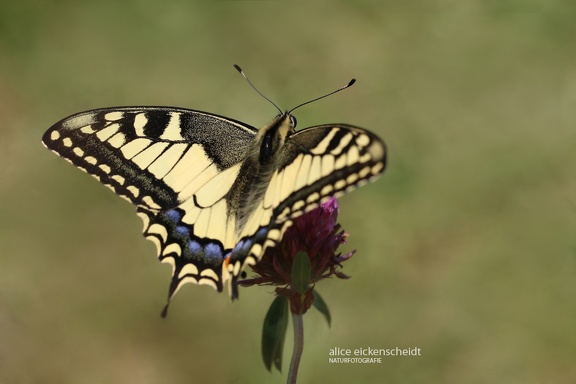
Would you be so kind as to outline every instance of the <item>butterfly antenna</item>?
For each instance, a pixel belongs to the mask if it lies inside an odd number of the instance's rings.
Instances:
[[[353,78],[351,81],[344,86],[336,90],[324,95],[305,102],[301,104],[300,104],[288,111],[288,115],[289,114],[296,109],[303,106],[313,102],[324,98],[341,91],[353,85],[356,81],[357,80]]]
[[[243,76],[254,90],[261,96],[266,100],[272,104],[281,114],[283,113],[281,109],[271,100],[259,91],[252,83],[248,78],[243,71],[238,65],[234,64],[235,69]]]

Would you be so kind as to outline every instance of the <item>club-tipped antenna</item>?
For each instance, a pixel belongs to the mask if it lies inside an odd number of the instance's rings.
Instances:
[[[356,82],[356,78],[352,78],[346,85],[326,94],[300,104],[294,107],[286,113],[289,114],[296,109],[308,104],[324,98],[341,91],[351,86]],[[283,111],[271,100],[259,91],[252,83],[248,78],[240,67],[236,64],[234,64],[235,69],[242,75],[253,89],[261,96],[266,100],[272,104],[282,115]]]
[[[248,78],[240,67],[236,64],[234,64],[235,69],[244,77],[252,88],[261,96],[266,100],[272,104],[281,114],[283,113],[281,109],[271,100],[259,91],[252,83]]]
[[[341,91],[351,86],[356,82],[356,78],[353,78],[344,86],[340,88],[322,96],[313,99],[300,104],[295,107],[294,107],[287,112],[289,114],[296,109],[303,106],[313,102],[324,98]]]

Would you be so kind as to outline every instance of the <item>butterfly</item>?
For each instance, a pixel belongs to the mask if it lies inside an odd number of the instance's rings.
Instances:
[[[245,268],[258,262],[267,247],[275,246],[295,218],[334,196],[339,196],[378,177],[386,167],[386,147],[381,139],[367,130],[346,124],[326,124],[295,131],[296,120],[290,111],[278,114],[270,124],[260,129],[220,115],[189,109],[170,107],[135,106],[94,109],[74,114],[57,122],[43,135],[42,142],[46,147],[87,173],[136,206],[137,215],[144,221],[143,235],[155,244],[160,261],[172,265],[172,275],[167,302],[185,283],[206,284],[221,292],[227,282],[232,299],[238,296],[236,282]]]

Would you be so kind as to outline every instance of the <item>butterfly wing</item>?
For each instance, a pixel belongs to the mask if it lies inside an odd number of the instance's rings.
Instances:
[[[191,282],[210,285],[218,290],[222,289],[221,268],[223,257],[236,243],[235,212],[228,207],[226,196],[255,137],[257,129],[227,118],[203,112],[177,108],[157,107],[125,107],[98,109],[75,114],[55,124],[43,136],[44,145],[79,168],[92,175],[119,195],[136,205],[138,214],[144,220],[144,235],[156,245],[159,259],[173,266],[170,296],[184,283]]]
[[[316,126],[299,131],[290,137],[278,176],[280,194],[273,201],[270,193],[269,204],[274,206],[274,215],[279,221],[297,216],[316,207],[333,196],[338,197],[362,185],[374,180],[382,174],[386,165],[386,148],[384,142],[374,134],[361,128],[342,124]]]
[[[248,220],[240,236],[240,240],[234,249],[230,258],[223,268],[224,279],[232,279],[232,296],[236,296],[235,283],[244,267],[258,262],[267,247],[275,245],[295,218],[319,205],[333,196],[337,197],[377,178],[383,173],[386,165],[386,148],[384,142],[374,134],[358,127],[340,124],[338,125],[324,125],[307,128],[289,136],[285,144],[277,166],[263,198]]]

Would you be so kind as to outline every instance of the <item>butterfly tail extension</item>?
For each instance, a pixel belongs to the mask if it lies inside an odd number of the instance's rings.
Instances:
[[[213,240],[195,237],[190,226],[182,222],[183,212],[178,208],[156,213],[140,207],[136,210],[138,215],[143,221],[144,225],[143,236],[155,244],[159,260],[172,266],[172,278],[169,286],[168,301],[162,313],[165,315],[171,299],[184,284],[190,283],[210,286],[219,292],[223,289],[222,279],[220,273],[224,252],[223,246]]]

